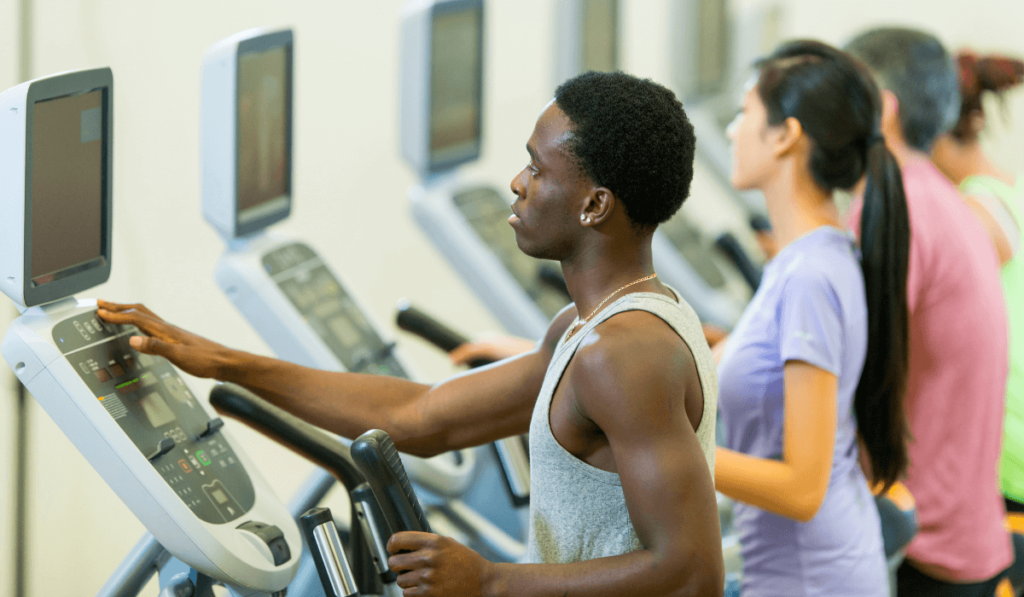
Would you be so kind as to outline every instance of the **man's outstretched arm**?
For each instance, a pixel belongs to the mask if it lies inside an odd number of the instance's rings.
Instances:
[[[694,379],[697,374],[692,355],[668,327],[650,314],[621,314],[595,329],[601,339],[579,350],[561,382],[570,387],[586,417],[596,423],[608,438],[632,523],[643,548],[627,554],[568,564],[492,564],[450,539],[422,533],[397,533],[389,544],[391,569],[402,572],[397,582],[410,595],[457,597],[483,596],[620,597],[624,595],[721,596],[724,584],[721,538],[712,476],[694,430],[703,414],[686,408],[681,398],[680,379]],[[697,401],[702,407],[702,396],[687,396],[690,407]],[[642,335],[633,325],[642,322]]]
[[[162,356],[191,375],[237,383],[304,420],[351,439],[372,428],[382,428],[390,434],[400,451],[428,457],[451,450],[479,445],[528,431],[530,417],[555,343],[572,318],[568,313],[555,322],[543,344],[522,357],[454,377],[434,386],[384,376],[320,371],[271,358],[234,350],[171,325],[141,305],[122,305],[100,301],[99,317],[112,323],[136,325],[147,336],[131,338],[131,345],[142,352]]]

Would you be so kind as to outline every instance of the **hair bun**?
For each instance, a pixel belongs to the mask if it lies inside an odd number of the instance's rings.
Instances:
[[[963,51],[957,54],[956,59],[959,69],[962,90],[965,95],[975,95],[985,91],[1001,92],[1021,84],[1024,80],[1024,61],[997,54],[993,54],[980,57],[969,51]]]

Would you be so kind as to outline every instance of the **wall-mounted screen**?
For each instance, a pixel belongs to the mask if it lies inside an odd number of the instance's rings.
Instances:
[[[707,95],[722,91],[727,87],[729,49],[728,42],[729,32],[728,9],[724,0],[698,0],[697,25],[698,41],[696,94]]]
[[[581,73],[589,70],[608,72],[618,70],[618,18],[619,4],[618,0],[584,0],[582,4],[582,37],[581,41],[582,49]]]
[[[435,168],[458,162],[478,153],[481,137],[482,66],[482,11],[478,5],[470,9],[437,10],[432,20],[431,44],[430,137],[430,164]]]
[[[29,251],[29,277],[34,288],[104,264],[104,180],[106,153],[105,90],[98,89],[89,92],[34,102],[31,123],[31,148],[30,199],[31,245]]]
[[[237,157],[237,204],[239,225],[250,223],[288,208],[291,184],[290,116],[291,112],[291,46],[278,46],[269,49],[239,53],[237,77]]]

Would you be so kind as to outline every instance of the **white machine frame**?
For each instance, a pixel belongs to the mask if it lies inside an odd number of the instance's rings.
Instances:
[[[53,327],[73,317],[95,312],[96,302],[70,299],[72,293],[88,289],[106,280],[110,270],[112,155],[111,149],[113,100],[112,77],[109,68],[58,74],[25,83],[0,94],[4,170],[0,179],[0,211],[9,215],[2,220],[4,292],[14,301],[23,314],[10,325],[0,345],[0,351],[16,375],[96,471],[147,529],[172,555],[198,571],[225,583],[235,596],[261,595],[283,591],[297,573],[302,542],[296,523],[247,456],[224,430],[219,430],[246,471],[255,492],[254,505],[235,521],[256,520],[280,528],[293,556],[277,566],[269,547],[233,523],[213,524],[199,518],[154,467],[148,456],[143,454],[78,373],[54,339]],[[45,285],[49,293],[34,297],[27,289],[32,240],[30,233],[31,188],[28,183],[31,145],[31,116],[33,103],[99,90],[105,89],[103,111],[105,126],[100,135],[107,144],[102,164],[104,187],[101,226],[105,263],[90,270],[78,271]],[[116,329],[94,319],[79,331],[85,344],[77,350],[85,350],[137,332],[134,328],[120,329],[113,339],[105,337]]]
[[[291,172],[288,173],[289,189],[282,202],[275,201],[269,204],[270,210],[248,221],[242,222],[237,208],[238,180],[238,152],[237,129],[239,117],[237,99],[238,70],[239,58],[247,53],[284,47],[289,54],[286,90],[288,94],[286,149],[289,165],[292,148],[291,92],[294,75],[293,63],[294,41],[291,30],[268,31],[261,29],[250,29],[236,34],[218,42],[205,55],[202,66],[201,136],[201,175],[203,216],[224,239],[233,239],[264,228],[289,216],[291,209]]]
[[[418,172],[424,175],[448,170],[478,157],[482,142],[482,135],[477,141],[474,148],[452,159],[435,162],[430,155],[431,73],[433,19],[435,15],[468,7],[478,7],[481,23],[484,18],[484,8],[482,0],[412,0],[403,7],[402,17],[400,99],[401,144],[403,155]],[[484,84],[483,75],[483,28],[481,24],[480,30],[481,60],[478,67],[479,87],[478,95],[482,97]],[[477,116],[477,129],[482,131],[482,109]]]
[[[0,94],[0,204],[5,206],[4,217],[0,219],[0,289],[22,309],[54,301],[107,281],[110,273],[112,215],[107,207],[101,217],[108,232],[102,240],[103,264],[72,276],[55,280],[37,288],[33,286],[30,273],[31,214],[27,210],[27,199],[31,191],[32,154],[31,149],[32,121],[35,103],[99,89],[104,89],[105,117],[103,136],[105,144],[103,155],[105,170],[102,193],[104,205],[109,205],[112,191],[113,128],[112,115],[113,75],[108,67],[84,71],[69,71],[23,83]]]
[[[55,322],[97,309],[94,301],[68,300],[29,309],[9,327],[2,344],[2,354],[20,380],[83,456],[154,537],[173,555],[195,569],[214,578],[252,590],[244,595],[281,590],[290,583],[298,567],[302,541],[299,531],[287,510],[275,497],[275,493],[231,436],[223,430],[219,431],[235,449],[256,490],[256,502],[245,517],[274,524],[282,529],[293,555],[290,562],[283,566],[275,566],[269,549],[251,540],[232,523],[213,525],[199,520],[159,474],[93,394],[49,337]]]

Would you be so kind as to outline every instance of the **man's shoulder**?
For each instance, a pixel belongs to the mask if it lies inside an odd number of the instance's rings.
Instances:
[[[693,368],[694,357],[686,344],[670,325],[653,313],[641,310],[633,310],[619,313],[598,325],[582,342],[573,358],[574,379],[583,379],[589,395],[598,396],[615,393],[623,387],[629,387],[641,394],[643,389],[659,390],[664,385],[678,384],[679,375]]]
[[[587,358],[611,358],[627,362],[643,353],[648,359],[672,358],[672,353],[676,350],[688,351],[682,339],[672,326],[656,314],[646,310],[637,309],[620,312],[597,325],[586,340],[582,342],[578,354]]]

